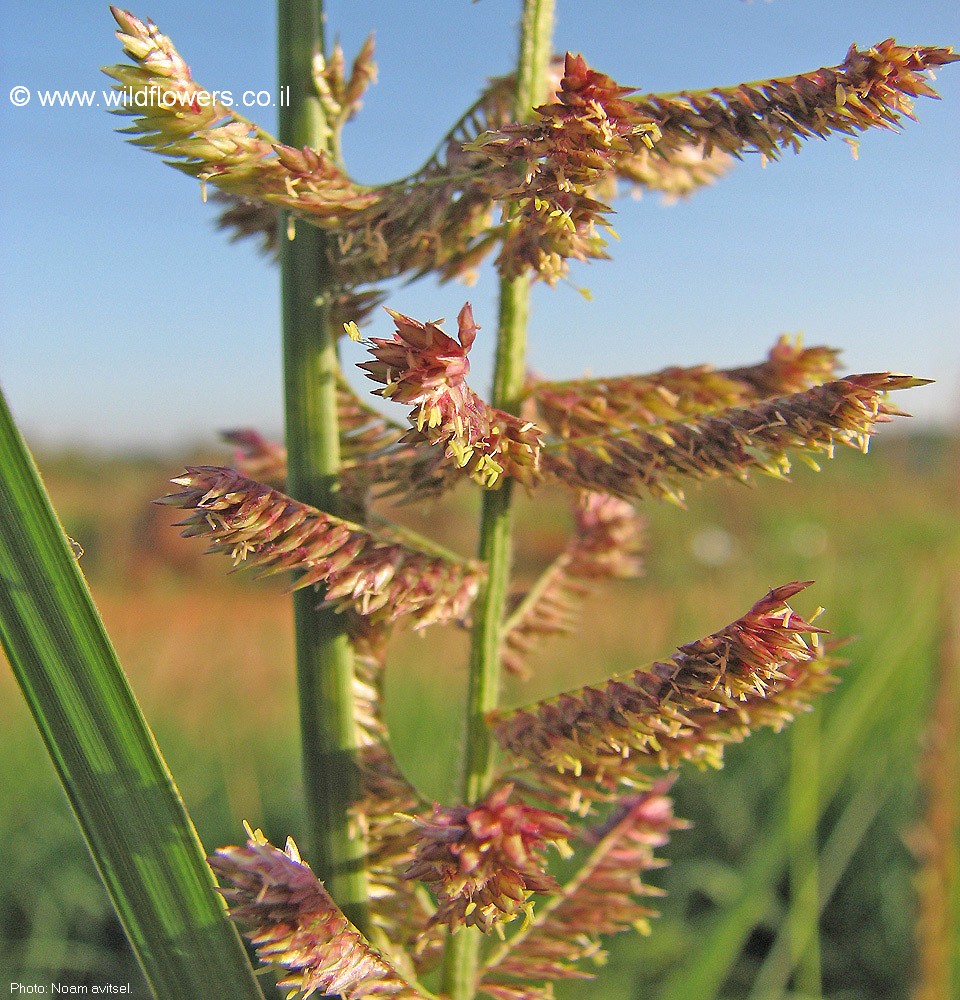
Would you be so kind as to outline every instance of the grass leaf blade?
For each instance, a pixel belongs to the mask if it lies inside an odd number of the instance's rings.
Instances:
[[[133,695],[31,457],[0,394],[0,628],[1,642],[29,705],[99,871],[155,995],[166,1000],[197,1000],[216,997],[234,1000],[263,1000],[238,935],[217,896],[201,845],[176,788]]]

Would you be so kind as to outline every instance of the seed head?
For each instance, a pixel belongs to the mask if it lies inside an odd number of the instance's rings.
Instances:
[[[565,853],[571,830],[560,815],[510,800],[514,786],[506,783],[476,806],[435,807],[430,819],[417,819],[420,835],[414,860],[405,875],[426,882],[435,892],[439,906],[433,921],[447,924],[452,930],[464,925],[480,927],[485,933],[498,923],[514,918],[524,907],[531,893],[556,890],[558,884],[546,873],[544,851],[550,843]]]

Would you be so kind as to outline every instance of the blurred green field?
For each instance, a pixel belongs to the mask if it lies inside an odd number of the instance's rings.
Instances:
[[[945,612],[958,594],[960,544],[958,442],[947,436],[880,436],[868,458],[845,450],[819,474],[799,467],[792,484],[763,481],[754,489],[721,483],[690,491],[688,511],[650,505],[648,572],[643,579],[609,586],[589,600],[579,634],[544,646],[533,681],[508,683],[504,700],[514,704],[641,665],[736,618],[770,587],[796,578],[817,582],[794,602],[803,614],[825,606],[822,624],[838,636],[852,636],[841,686],[785,735],[761,733],[730,751],[723,772],[684,771],[674,789],[678,814],[694,822],[662,852],[672,863],[651,880],[668,891],[650,938],[619,938],[599,979],[557,990],[562,997],[663,1000],[821,996],[843,1000],[908,998],[918,978],[918,884],[927,858],[957,845],[930,844],[918,768],[942,657]],[[239,840],[242,818],[262,827],[274,842],[303,837],[290,614],[282,589],[236,574],[164,525],[173,512],[148,506],[177,464],[64,455],[39,462],[67,530],[85,549],[81,562],[122,660],[207,848]],[[0,673],[0,950],[0,969],[11,981],[132,982],[135,996],[147,996],[10,671]],[[400,763],[430,797],[446,798],[458,759],[456,731],[464,682],[465,636],[450,627],[395,639],[388,674],[388,714]],[[562,544],[568,515],[559,496],[521,501],[517,572],[530,580]],[[466,492],[416,517],[449,544],[470,553],[475,497]],[[957,914],[957,897],[939,901]]]

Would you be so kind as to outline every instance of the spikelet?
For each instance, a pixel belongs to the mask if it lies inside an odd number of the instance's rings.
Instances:
[[[411,408],[410,419],[413,428],[402,440],[413,443],[429,443],[459,469],[487,488],[497,487],[503,474],[531,486],[539,477],[540,434],[535,425],[486,404],[465,382],[470,367],[467,355],[478,331],[468,302],[458,314],[458,341],[454,341],[435,323],[423,323],[388,309],[397,327],[393,339],[373,338],[370,349],[376,360],[358,365],[373,381],[383,386],[377,394]]]
[[[515,787],[510,782],[494,789],[483,801],[472,806],[434,807],[432,816],[415,819],[419,829],[414,860],[405,871],[405,878],[422,880],[433,889],[439,903],[433,922],[456,930],[463,926],[478,926],[484,933],[522,913],[531,894],[555,890],[558,884],[545,872],[545,850],[551,844],[564,854],[572,831],[561,816],[511,799]]]
[[[672,832],[688,825],[674,817],[671,799],[665,794],[673,778],[659,780],[653,790],[621,799],[602,825],[584,829],[578,838],[590,848],[582,864],[560,891],[539,905],[530,921],[486,959],[478,989],[495,997],[541,998],[549,996],[548,980],[593,977],[589,967],[601,964],[605,956],[600,937],[632,930],[648,931],[650,919],[657,915],[647,901],[661,892],[643,881],[644,874],[665,865],[653,852],[666,845]]]
[[[478,328],[467,305],[459,314],[459,342],[444,334],[438,323],[425,323],[391,312],[398,330],[392,340],[372,339],[373,360],[358,366],[383,387],[378,394],[411,407],[412,429],[400,440],[414,452],[387,451],[363,469],[373,483],[379,476],[390,483],[390,492],[435,497],[456,480],[451,470],[462,469],[483,487],[497,487],[502,476],[511,476],[529,488],[551,478],[583,491],[605,493],[630,501],[652,496],[682,503],[684,479],[702,480],[724,476],[746,481],[754,471],[784,478],[791,471],[787,451],[794,450],[816,468],[812,455],[831,456],[837,443],[865,449],[876,424],[902,412],[885,401],[885,392],[925,384],[924,380],[901,375],[869,374],[822,382],[833,373],[836,352],[824,347],[803,349],[782,337],[763,364],[721,372],[708,368],[668,369],[658,375],[533,384],[526,395],[554,439],[546,439],[537,425],[488,406],[467,384],[468,354]],[[422,446],[427,443],[437,447],[432,457]]]
[[[360,615],[388,623],[409,614],[416,629],[439,621],[463,620],[475,596],[481,571],[478,566],[418,551],[383,532],[377,533],[311,507],[225,467],[191,467],[173,482],[186,488],[181,492],[164,497],[158,502],[194,511],[184,522],[184,536],[207,536],[213,540],[208,551],[229,554],[236,565],[245,563],[266,573],[294,571],[300,574],[293,587],[324,585],[324,602],[338,610],[351,609]]]
[[[816,469],[815,455],[831,457],[837,443],[865,451],[876,424],[903,413],[885,401],[885,392],[925,384],[925,380],[883,373],[850,376],[792,395],[766,400],[751,406],[729,408],[714,415],[570,438],[545,445],[540,459],[544,474],[581,489],[603,491],[628,500],[651,496],[683,503],[683,479],[705,480],[723,476],[747,482],[754,471],[785,479],[791,469],[787,451],[795,451]]]
[[[366,39],[347,76],[344,53],[340,44],[337,40],[327,61],[320,52],[315,55],[313,80],[328,123],[331,128],[338,130],[356,115],[362,106],[362,97],[369,86],[376,82],[377,70],[374,60],[374,39],[372,33]]]
[[[247,845],[222,847],[208,861],[224,887],[220,891],[229,904],[231,916],[243,926],[261,961],[285,970],[279,986],[288,990],[287,997],[339,994],[348,1000],[385,996],[402,1000],[426,1000],[421,990],[404,979],[346,918],[303,860],[292,840],[288,840],[286,852],[271,846],[261,832],[248,829]]]
[[[741,741],[752,729],[765,725],[779,730],[817,694],[834,684],[815,638],[822,630],[803,620],[785,603],[807,585],[793,582],[770,591],[747,614],[715,634],[680,647],[670,660],[614,677],[603,684],[570,691],[524,708],[491,713],[489,720],[498,741],[517,761],[516,779],[536,790],[548,801],[572,810],[587,809],[593,800],[616,797],[618,787],[649,787],[649,775],[659,768],[674,768],[684,759],[702,765],[720,766],[725,743]]]

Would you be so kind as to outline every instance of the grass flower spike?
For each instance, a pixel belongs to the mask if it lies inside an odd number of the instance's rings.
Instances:
[[[416,551],[397,541],[311,508],[230,469],[215,467],[194,467],[173,482],[186,488],[158,502],[195,511],[183,522],[185,535],[211,537],[210,551],[229,554],[236,564],[245,563],[266,573],[298,571],[295,588],[325,585],[323,601],[339,610],[351,609],[362,616],[390,622],[409,614],[417,627],[465,617],[477,590],[477,567]]]
[[[754,149],[770,159],[777,159],[785,149],[799,150],[805,138],[824,138],[832,132],[853,136],[872,128],[896,128],[904,115],[913,118],[912,99],[917,96],[937,97],[927,73],[959,59],[951,48],[930,46],[902,46],[890,38],[863,50],[852,44],[842,64],[796,75],[742,84],[735,87],[663,95],[651,94],[631,98],[638,114],[649,116],[660,125],[660,148],[669,149],[698,145],[708,154],[717,150],[737,156]]]
[[[118,37],[134,65],[116,65],[105,71],[116,80],[123,99],[117,113],[136,117],[132,126],[124,131],[135,136],[131,141],[166,156],[171,164],[202,181],[215,182],[221,190],[289,208],[299,208],[319,218],[336,217],[369,205],[373,197],[349,180],[324,153],[309,148],[297,149],[284,145],[216,99],[214,95],[193,81],[190,70],[168,38],[150,21],[143,22],[125,10],[110,8],[119,25]]]
[[[568,52],[555,99],[540,107],[533,123],[510,123],[506,114],[511,77],[495,80],[441,142],[441,149],[417,173],[376,189],[355,184],[323,150],[285,146],[193,82],[187,63],[156,26],[114,6],[121,41],[133,64],[107,68],[125,97],[119,113],[134,116],[130,140],[170,158],[169,163],[235,197],[223,221],[241,235],[259,234],[272,246],[275,215],[262,207],[288,208],[318,224],[339,229],[328,263],[342,288],[352,288],[393,274],[438,272],[446,278],[468,274],[499,244],[498,267],[507,276],[524,273],[553,284],[566,274],[568,259],[604,258],[608,208],[599,198],[612,196],[617,178],[679,197],[714,179],[727,168],[726,156],[754,149],[771,158],[813,136],[855,135],[871,127],[892,128],[912,112],[912,97],[937,95],[923,75],[957,58],[949,48],[897,45],[891,38],[863,50],[851,47],[843,64],[792,76],[697,92],[637,95]],[[372,49],[368,40],[347,79],[342,51],[314,66],[314,82],[333,136],[356,111],[362,92],[373,77]],[[504,210],[501,222],[492,220],[497,204]]]
[[[680,647],[672,659],[611,679],[604,684],[567,692],[528,707],[492,713],[490,720],[501,746],[521,762],[518,772],[572,809],[594,798],[611,797],[621,785],[649,782],[649,775],[659,768],[674,768],[684,759],[720,767],[725,744],[741,740],[756,726],[781,728],[817,694],[832,686],[833,680],[815,638],[822,630],[804,620],[785,603],[808,585],[794,582],[769,591],[747,614],[715,634]]]
[[[438,323],[423,323],[391,311],[397,329],[393,339],[372,339],[371,351],[376,360],[358,365],[374,381],[384,386],[376,392],[381,396],[412,408],[410,422],[415,426],[403,439],[411,443],[424,442],[440,447],[445,457],[483,486],[495,487],[503,474],[530,486],[538,476],[540,434],[533,424],[487,405],[465,382],[470,367],[467,356],[478,331],[469,303],[458,314],[458,338],[456,342],[442,331]]]
[[[373,996],[385,996],[403,1000],[425,1000],[423,992],[406,981],[386,959],[349,922],[303,860],[291,839],[283,852],[269,844],[260,831],[249,831],[247,845],[221,848],[208,860],[224,887],[221,891],[235,920],[247,929],[247,934],[261,961],[281,968],[285,972],[278,986],[289,990],[287,997],[340,994],[348,1000],[361,1000]]]
[[[817,469],[816,456],[831,457],[837,444],[865,450],[876,425],[903,413],[885,400],[886,392],[925,384],[925,380],[884,373],[851,376],[787,396],[765,400],[754,405],[729,408],[700,418],[634,426],[564,439],[543,449],[542,464],[545,473],[579,489],[602,491],[630,500],[650,496],[682,502],[684,479],[704,480],[724,476],[746,481],[754,470],[782,478],[790,472],[789,451],[795,451]]]
[[[575,631],[587,594],[609,580],[642,575],[648,538],[639,500],[684,502],[688,483],[789,476],[794,455],[813,466],[840,445],[866,450],[876,426],[901,414],[888,395],[926,381],[887,372],[839,375],[837,350],[781,337],[760,363],[721,368],[708,365],[556,381],[527,374],[528,321],[535,282],[556,285],[574,264],[607,258],[613,199],[626,187],[681,198],[720,177],[749,152],[771,162],[813,138],[899,128],[917,96],[936,97],[928,74],[958,58],[949,48],[881,43],[850,49],[840,65],[728,87],[645,95],[551,45],[554,0],[522,0],[516,71],[492,80],[412,174],[375,185],[358,184],[347,170],[341,134],[377,76],[371,35],[351,65],[339,44],[328,45],[323,1],[278,0],[278,138],[234,111],[227,91],[207,91],[157,25],[112,6],[126,63],[107,68],[129,140],[217,192],[223,226],[235,236],[257,236],[280,267],[286,441],[280,445],[247,428],[225,432],[239,467],[189,466],[160,503],[185,511],[179,527],[234,563],[290,579],[301,751],[307,866],[291,839],[281,852],[258,831],[208,858],[193,844],[201,892],[228,932],[243,1000],[257,1000],[260,987],[209,878],[212,867],[231,914],[291,998],[430,1000],[553,1000],[553,982],[589,978],[603,960],[605,936],[650,929],[661,850],[685,823],[675,817],[669,792],[686,765],[721,767],[726,747],[760,728],[781,729],[835,683],[833,648],[789,603],[809,585],[798,581],[774,588],[734,621],[650,664],[567,690],[511,709],[503,702],[503,670],[526,680],[542,640]],[[459,758],[444,804],[434,804],[390,744],[387,651],[396,633],[437,623],[470,629],[464,676],[448,676],[451,646],[423,655],[432,693],[459,704],[459,751],[443,753],[419,702],[418,735],[440,759]],[[819,761],[798,726],[791,766],[808,784],[790,780],[782,837],[758,843],[757,869],[786,853],[791,900],[783,988],[826,996],[816,941],[826,868],[803,870],[819,851],[818,795],[832,810],[842,768]],[[471,279],[489,258],[500,284],[490,395],[479,394],[469,379],[479,328],[469,302],[458,313],[456,334],[390,308],[391,333],[364,341],[361,331],[395,278]],[[545,571],[528,583],[514,485],[540,498],[562,492],[572,510],[566,539],[542,534]],[[180,985],[179,957],[161,932],[154,957],[148,931],[171,924],[160,893],[133,939],[157,997]],[[463,559],[402,522],[442,517],[475,546],[476,560]],[[80,752],[80,776],[96,772],[96,748],[79,747],[74,725],[47,737],[56,764]],[[740,986],[722,980],[716,946],[667,945],[717,980],[711,997]],[[90,809],[83,829],[99,864],[117,838],[112,823]],[[353,390],[342,367],[358,341],[369,351],[360,365],[377,400]],[[49,715],[81,703],[72,670]],[[150,894],[126,888],[115,897],[124,921]],[[183,978],[182,1000],[218,992],[201,975]],[[36,657],[30,691],[43,688],[46,657]],[[81,667],[92,662],[85,630],[76,643]],[[448,494],[439,514],[409,507]],[[198,918],[178,938],[208,940]],[[143,861],[148,872],[168,871],[163,853]],[[666,984],[663,997],[702,995]],[[402,407],[398,420],[380,412],[382,401]],[[460,524],[468,510],[477,515],[475,532]],[[3,538],[19,542],[20,516]]]
[[[545,848],[551,844],[565,854],[572,831],[560,815],[510,800],[514,790],[512,784],[504,784],[476,806],[435,807],[431,818],[416,820],[420,830],[414,860],[405,873],[407,878],[422,880],[433,889],[439,902],[434,922],[447,924],[453,931],[462,926],[477,926],[484,932],[520,913],[532,893],[543,893],[559,887],[545,871]]]

